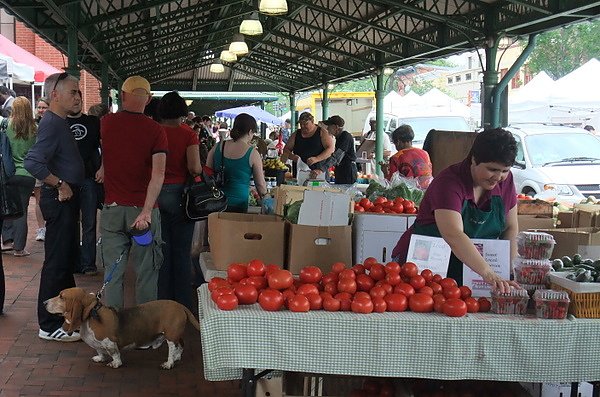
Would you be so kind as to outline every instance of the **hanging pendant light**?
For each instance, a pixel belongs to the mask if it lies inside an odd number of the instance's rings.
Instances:
[[[288,12],[287,0],[260,0],[259,11],[264,14],[271,15],[282,15]]]
[[[238,31],[242,34],[251,36],[260,35],[263,33],[263,29],[257,13],[253,11],[250,16],[244,19],[241,24]]]
[[[217,74],[224,73],[225,70],[224,67],[220,61],[215,61],[214,63],[210,65],[210,72],[213,73]]]
[[[234,33],[232,42],[229,47],[229,51],[238,56],[244,55],[248,53],[249,50],[247,45],[244,40],[244,36],[241,34],[235,34]]]
[[[236,62],[237,60],[237,55],[228,50],[222,50],[220,56],[220,60],[224,62],[230,62],[228,63]]]

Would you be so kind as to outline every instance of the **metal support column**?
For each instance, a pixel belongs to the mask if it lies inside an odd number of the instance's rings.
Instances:
[[[328,83],[323,84],[322,93],[322,120],[327,120],[329,116],[329,90]]]
[[[380,163],[383,161],[383,155],[384,113],[383,100],[384,102],[384,78],[383,67],[377,70],[375,95],[376,99],[376,138],[375,151],[376,169],[376,173],[381,176],[382,175]]]
[[[101,98],[101,103],[107,105],[105,106],[109,106],[109,83],[108,68],[108,64],[103,62],[102,66],[101,75],[101,90],[100,94]]]
[[[496,67],[496,63],[499,39],[498,36],[488,37],[488,42],[485,48],[486,60],[486,67],[483,76],[482,115],[481,119],[483,128],[488,129],[494,128],[491,123],[492,117],[491,113],[493,108],[492,99],[492,93],[494,88],[498,83],[498,74]],[[497,119],[499,119],[499,115],[497,115]]]
[[[77,29],[79,18],[80,7],[79,2],[74,2],[74,3],[67,5],[67,12],[71,24],[68,25],[67,32],[67,37],[68,41],[67,45],[68,61],[68,66],[66,70],[69,74],[78,78],[80,77],[80,70],[78,66],[78,33]]]
[[[297,115],[296,108],[296,103],[295,92],[290,92],[289,95],[290,108],[291,132],[295,132],[296,128],[297,121],[296,116]]]
[[[264,122],[260,122],[260,135],[263,140],[267,138],[266,133],[266,125]],[[265,110],[265,101],[263,100],[264,101],[260,101],[260,108],[263,110]]]

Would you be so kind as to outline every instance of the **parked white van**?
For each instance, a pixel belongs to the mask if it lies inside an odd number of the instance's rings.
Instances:
[[[558,201],[576,203],[591,195],[600,197],[600,138],[583,129],[571,127],[539,124],[518,124],[505,128],[512,133],[517,141],[518,149],[516,163],[512,168],[517,192],[533,195],[552,189]]]

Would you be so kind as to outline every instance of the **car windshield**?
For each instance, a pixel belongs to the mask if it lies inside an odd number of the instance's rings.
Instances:
[[[529,160],[535,166],[552,165],[556,164],[590,162],[600,161],[600,140],[591,135],[585,134],[561,133],[554,133],[550,134],[539,134],[526,136],[525,139]]]
[[[470,131],[471,129],[465,119],[461,117],[451,116],[447,116],[445,117],[429,117],[407,118],[403,118],[399,120],[400,124],[406,124],[411,126],[415,134],[415,137],[413,141],[420,142],[424,141],[428,132],[432,129],[448,131]]]

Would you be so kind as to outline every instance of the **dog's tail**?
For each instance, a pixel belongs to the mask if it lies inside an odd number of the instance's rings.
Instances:
[[[200,325],[198,321],[193,314],[186,306],[183,307],[186,313],[188,321],[199,331],[201,330]]]

